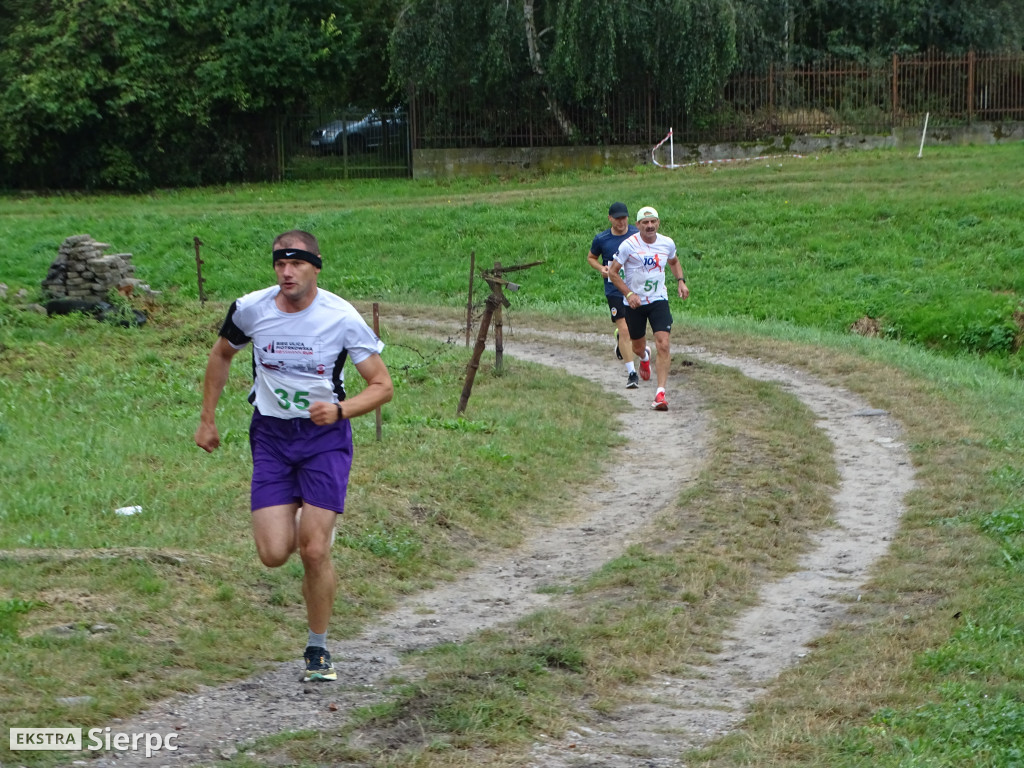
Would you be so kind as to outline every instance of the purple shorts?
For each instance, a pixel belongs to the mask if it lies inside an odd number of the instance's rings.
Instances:
[[[306,418],[282,419],[265,416],[254,410],[249,435],[253,464],[251,491],[251,510],[294,503],[305,503],[342,514],[344,507],[353,453],[351,425],[347,419],[328,425],[319,426]]]

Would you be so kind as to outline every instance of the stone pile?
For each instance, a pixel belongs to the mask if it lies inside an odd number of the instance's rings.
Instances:
[[[89,235],[83,234],[67,237],[59,248],[57,259],[52,264],[42,284],[43,293],[50,298],[63,298],[98,301],[106,298],[112,290],[123,290],[129,286],[128,293],[140,283],[134,277],[134,267],[131,263],[131,253],[104,255],[104,251],[110,248],[109,244],[97,242]]]

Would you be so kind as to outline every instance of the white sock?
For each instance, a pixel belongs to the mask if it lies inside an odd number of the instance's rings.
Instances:
[[[625,363],[627,374],[633,373],[635,372],[635,368],[634,363],[632,361]]]
[[[307,647],[315,647],[326,648],[326,630],[323,634],[314,633],[310,628],[308,631],[308,636]]]
[[[649,349],[645,349],[645,352],[641,360],[641,362],[645,362],[650,360],[650,358]]]

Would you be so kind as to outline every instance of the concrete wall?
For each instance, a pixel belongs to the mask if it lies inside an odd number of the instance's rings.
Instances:
[[[652,165],[651,146],[614,146],[610,147],[563,147],[413,150],[413,178],[434,178],[464,176],[504,176],[570,170],[628,169],[640,165]],[[899,129],[888,135],[866,136],[781,136],[762,141],[739,144],[717,144],[673,145],[672,160],[675,165],[721,162],[727,160],[743,160],[772,155],[805,155],[831,151],[904,147],[916,151],[920,145],[922,128]],[[924,147],[941,145],[992,144],[1024,140],[1024,123],[999,123],[964,126],[928,128]],[[669,165],[669,147],[665,143],[657,153],[658,163]]]
[[[413,151],[413,178],[428,178],[458,176],[482,176],[530,173],[544,173],[567,170],[599,170],[605,167],[627,169],[649,162],[649,147],[625,146],[605,147],[571,147],[428,149]]]

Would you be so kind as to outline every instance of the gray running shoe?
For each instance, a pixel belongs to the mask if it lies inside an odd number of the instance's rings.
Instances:
[[[639,384],[639,377],[637,372],[633,371],[628,374],[626,388],[633,389],[638,388]]]

